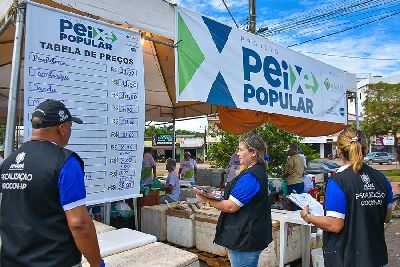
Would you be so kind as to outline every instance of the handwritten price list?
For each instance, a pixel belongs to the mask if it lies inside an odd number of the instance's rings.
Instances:
[[[112,32],[114,37],[119,40],[112,45],[113,50],[106,52],[112,56],[100,58],[105,49],[91,47],[90,54],[85,44],[72,44],[65,42],[69,49],[55,49],[57,43],[62,43],[56,38],[52,39],[52,26],[48,30],[38,36],[33,36],[26,49],[25,78],[25,107],[27,111],[25,119],[29,119],[35,107],[45,99],[56,99],[64,102],[72,114],[82,119],[84,124],[73,124],[73,129],[68,148],[78,153],[85,162],[85,181],[88,201],[97,202],[101,199],[120,198],[121,195],[139,193],[139,186],[143,140],[144,120],[144,91],[142,54],[138,34],[115,28],[105,29],[104,31]],[[83,22],[71,16],[67,18],[74,23],[78,21]],[[29,128],[26,138],[32,136]]]

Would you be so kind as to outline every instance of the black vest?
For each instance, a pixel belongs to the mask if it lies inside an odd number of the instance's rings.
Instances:
[[[68,226],[64,210],[61,206],[58,186],[58,178],[61,167],[70,155],[74,155],[80,162],[83,169],[83,163],[77,154],[47,141],[29,141],[24,144],[4,161],[1,167],[2,203],[0,221],[0,233],[2,241],[1,254],[1,265],[5,267],[19,267],[30,266],[34,267],[59,266],[70,267],[81,262],[81,254],[77,248]]]
[[[388,263],[388,257],[386,244],[384,234],[384,224],[387,212],[389,189],[385,176],[380,172],[364,164],[359,174],[353,172],[351,166],[331,178],[338,183],[345,195],[347,203],[347,209],[344,227],[340,233],[324,232],[323,238],[325,266],[340,267],[340,266],[353,267],[374,267],[383,266]]]
[[[263,164],[257,164],[244,171],[227,184],[224,194],[224,199],[228,200],[232,190],[240,177],[246,173],[250,173],[256,176],[261,185],[260,190],[253,198],[250,202],[242,207],[237,211],[233,213],[229,213],[221,212],[217,225],[214,242],[229,249],[249,252],[262,250],[267,247],[272,240],[272,234],[271,213],[270,202],[268,194],[268,179],[265,167]]]

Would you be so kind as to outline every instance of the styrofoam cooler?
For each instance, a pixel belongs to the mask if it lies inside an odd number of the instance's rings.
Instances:
[[[190,248],[195,246],[195,229],[193,217],[193,212],[191,208],[186,205],[179,206],[173,207],[167,209],[167,241],[173,244],[185,247]]]
[[[176,203],[171,203],[169,204],[163,204],[152,206],[145,206],[141,208],[141,230],[142,232],[156,236],[158,241],[167,241],[167,220],[166,211],[168,207],[172,207],[176,205]]]
[[[223,256],[227,256],[227,248],[217,245],[213,243],[216,231],[216,226],[220,212],[214,208],[206,209],[204,208],[199,211],[200,213],[195,214],[195,239],[197,249],[203,251],[213,254]]]
[[[322,248],[316,248],[318,249],[313,249],[311,253],[312,259],[312,263],[313,267],[324,267],[324,261],[323,252]]]

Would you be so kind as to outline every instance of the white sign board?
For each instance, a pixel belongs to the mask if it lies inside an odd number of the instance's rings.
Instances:
[[[32,132],[30,121],[32,112],[39,103],[47,99],[55,99],[64,102],[71,113],[85,121],[81,125],[73,124],[72,134],[67,148],[78,153],[85,162],[85,182],[87,194],[87,204],[101,203],[138,196],[140,188],[140,177],[143,151],[145,102],[143,57],[140,39],[140,34],[73,14],[37,5],[29,4],[27,8],[25,47],[24,86],[24,103],[25,141],[30,139]]]
[[[177,7],[176,38],[178,45],[176,56],[176,91],[177,101],[198,101],[235,108],[246,109],[343,124],[347,124],[347,112],[346,97],[347,79],[344,71],[271,42],[261,37],[220,23],[198,13]]]
[[[383,137],[382,140],[383,141],[383,145],[388,146],[394,146],[395,143],[394,136],[385,136],[387,137]]]

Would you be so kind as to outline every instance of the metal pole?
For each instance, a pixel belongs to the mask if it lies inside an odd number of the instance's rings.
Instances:
[[[6,127],[5,144],[4,155],[6,157],[12,153],[14,144],[15,136],[16,117],[19,81],[20,68],[21,62],[22,42],[23,36],[25,13],[25,6],[17,8],[17,14],[15,35],[13,52],[12,63],[12,70],[11,74],[9,95],[8,108],[7,122]]]
[[[175,159],[176,159],[176,138],[175,125],[176,127],[175,122],[175,117],[172,122],[173,124],[173,130],[172,145],[172,158]]]
[[[207,129],[205,125],[204,134],[204,163],[206,162],[207,154]]]
[[[110,225],[111,208],[111,202],[108,202],[104,203],[104,216],[103,220],[105,224]]]
[[[360,129],[359,124],[359,114],[358,99],[358,94],[356,90],[355,95],[355,108],[356,124],[356,129]]]
[[[256,33],[256,0],[249,0],[249,32],[254,33]]]
[[[0,36],[6,31],[9,26],[13,21],[13,16],[9,16],[11,17],[8,17],[6,21],[2,27],[0,29]]]

